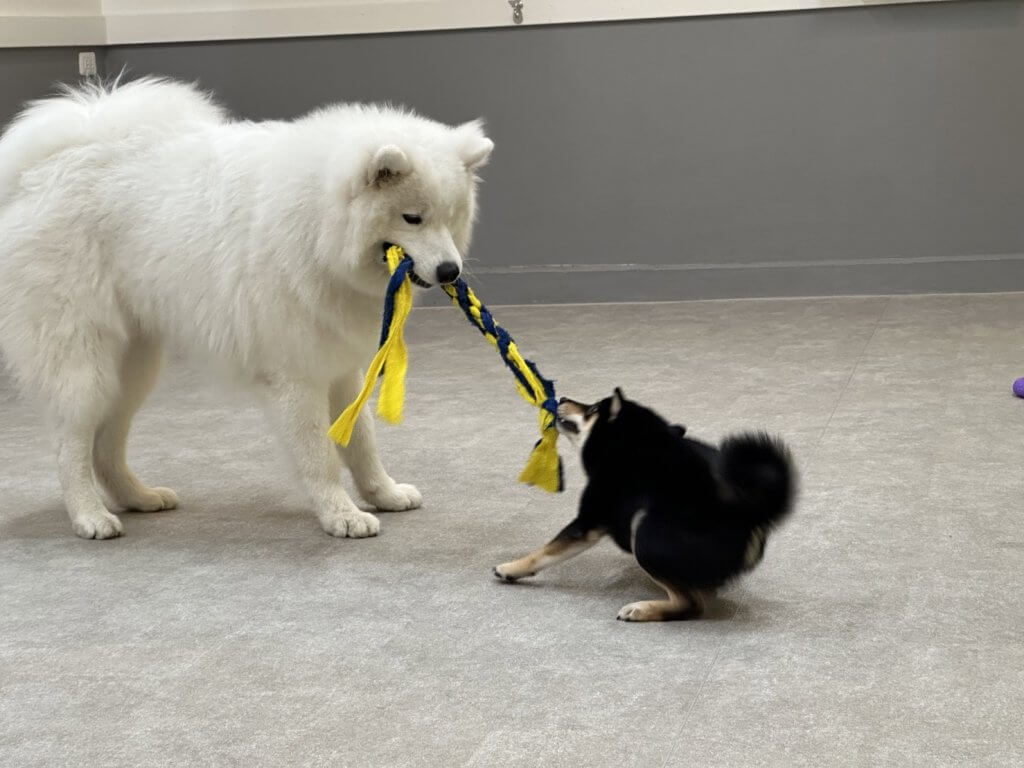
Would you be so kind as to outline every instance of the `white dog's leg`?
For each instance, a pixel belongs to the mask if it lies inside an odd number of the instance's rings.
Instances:
[[[341,461],[328,435],[328,393],[317,387],[285,382],[268,386],[269,414],[286,446],[290,451],[297,469],[311,496],[320,522],[325,531],[334,536],[359,538],[377,535],[380,525],[376,517],[357,508],[344,489],[341,482]]]
[[[113,502],[121,508],[140,511],[157,511],[175,508],[179,502],[171,489],[158,487],[150,488],[141,483],[128,466],[126,460],[126,444],[133,416],[153,387],[161,366],[161,351],[158,343],[149,340],[136,339],[127,347],[120,369],[120,396],[101,425],[95,439],[93,458],[97,478],[106,489]]]
[[[116,383],[113,376],[115,356],[112,349],[102,348],[103,338],[95,337],[90,341],[98,342],[96,350],[71,348],[58,371],[50,378],[59,384],[52,392],[54,409],[53,416],[57,446],[58,475],[62,487],[64,501],[74,532],[80,537],[90,539],[106,539],[120,536],[123,531],[121,521],[106,509],[96,487],[93,472],[93,446],[101,417],[112,405],[116,398]]]
[[[360,495],[377,509],[384,511],[399,511],[419,508],[422,503],[422,496],[414,485],[396,483],[386,471],[380,459],[375,437],[374,421],[370,409],[365,407],[357,420],[348,447],[339,447],[339,451],[350,471]],[[336,417],[359,393],[363,380],[363,374],[357,372],[336,381],[331,390],[330,401],[332,417]]]
[[[70,290],[65,292],[69,307],[52,309],[53,323],[38,349],[41,364],[38,369],[39,394],[50,403],[52,423],[56,440],[58,473],[65,504],[74,532],[84,539],[106,539],[116,537],[122,534],[122,522],[107,510],[98,492],[93,473],[93,449],[97,431],[105,414],[110,412],[118,398],[118,368],[124,341],[111,327],[116,328],[103,301],[93,301]]]
[[[106,509],[94,484],[92,466],[92,452],[95,430],[93,424],[65,422],[58,426],[58,471],[66,507],[75,533],[82,538],[93,539],[106,539],[120,536],[123,530],[120,520]]]

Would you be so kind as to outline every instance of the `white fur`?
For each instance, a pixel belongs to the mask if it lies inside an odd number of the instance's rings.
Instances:
[[[76,534],[103,539],[121,533],[121,522],[104,507],[95,478],[117,508],[167,509],[178,503],[171,490],[143,486],[126,466],[124,447],[131,419],[155,381],[165,343],[198,352],[262,392],[273,427],[289,449],[325,530],[336,536],[371,536],[380,529],[376,517],[357,509],[341,485],[341,458],[347,462],[360,493],[379,509],[409,509],[422,503],[415,487],[394,483],[378,459],[370,416],[360,418],[349,448],[337,452],[325,434],[330,422],[359,389],[363,369],[375,350],[387,271],[382,259],[382,242],[400,243],[416,260],[416,275],[431,283],[441,262],[463,263],[475,214],[475,170],[486,162],[493,146],[477,121],[453,128],[394,108],[354,105],[330,106],[293,122],[232,122],[206,95],[185,84],[148,78],[121,86],[69,89],[61,96],[31,104],[0,138],[0,349],[23,389],[41,399],[53,420],[64,499]],[[406,224],[405,213],[423,217],[422,225]]]

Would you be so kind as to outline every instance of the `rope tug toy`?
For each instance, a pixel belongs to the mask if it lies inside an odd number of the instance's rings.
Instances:
[[[491,342],[515,377],[517,390],[526,401],[539,408],[540,438],[518,480],[552,492],[563,491],[563,466],[557,451],[557,402],[553,382],[543,377],[533,362],[523,357],[511,336],[501,327],[464,281],[460,278],[453,284],[441,286],[455,305],[460,307],[469,321]],[[376,411],[386,421],[395,425],[403,419],[404,381],[408,366],[408,356],[403,334],[404,326],[412,306],[412,291],[409,276],[414,261],[398,246],[391,246],[385,253],[391,276],[386,292],[380,346],[368,369],[362,390],[331,427],[328,434],[338,444],[347,445],[360,412],[373,391],[377,378],[384,374]]]

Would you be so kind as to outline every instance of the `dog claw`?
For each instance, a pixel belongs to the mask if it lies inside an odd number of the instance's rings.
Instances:
[[[515,577],[501,573],[498,567],[492,568],[492,572],[496,578],[500,581],[504,583],[515,583],[519,577]]]

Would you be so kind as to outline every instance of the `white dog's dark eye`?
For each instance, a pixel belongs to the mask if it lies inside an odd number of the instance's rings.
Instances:
[[[413,225],[418,225],[422,223],[422,218],[420,215],[408,214],[403,214],[403,218],[406,223]]]

